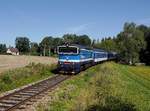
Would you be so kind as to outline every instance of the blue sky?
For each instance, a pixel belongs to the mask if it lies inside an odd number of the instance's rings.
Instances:
[[[108,36],[114,36],[121,31],[125,22],[134,22],[138,24],[143,24],[150,25],[150,0],[0,0],[0,43],[6,43],[8,47],[10,45],[14,45],[15,39],[18,36],[25,36],[29,37],[31,41],[40,42],[44,36],[50,36],[61,37],[63,34],[68,33],[85,34],[89,35],[92,39],[96,39]]]

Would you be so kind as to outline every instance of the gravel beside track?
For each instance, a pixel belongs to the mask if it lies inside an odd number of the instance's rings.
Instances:
[[[37,95],[38,96],[43,93],[51,89],[52,90],[54,89],[52,88],[59,84],[63,81],[71,77],[72,76],[66,75],[56,75],[56,76],[49,78],[32,85],[16,91],[4,96],[0,98],[0,111],[9,111],[20,108],[22,106],[26,105],[28,101],[29,102],[34,102],[34,98],[36,102]]]

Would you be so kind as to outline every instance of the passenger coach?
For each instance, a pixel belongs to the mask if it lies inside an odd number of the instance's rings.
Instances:
[[[108,52],[105,51],[101,49],[93,49],[93,58],[94,64],[96,64],[100,62],[105,61],[108,59]]]

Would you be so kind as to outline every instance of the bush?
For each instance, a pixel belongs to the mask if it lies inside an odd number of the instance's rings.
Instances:
[[[11,84],[12,82],[12,77],[11,79],[10,75],[6,74],[4,75],[3,75],[1,79],[3,83],[4,82],[6,84]]]

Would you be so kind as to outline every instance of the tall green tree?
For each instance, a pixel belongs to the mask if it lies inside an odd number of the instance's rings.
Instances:
[[[40,44],[40,47],[43,55],[46,56],[50,56],[51,52],[51,48],[53,47],[53,40],[54,40],[52,36],[46,36],[48,37],[44,37]]]
[[[53,47],[56,47],[63,44],[63,39],[58,37],[54,38],[53,39]]]
[[[75,42],[76,40],[78,44],[87,46],[91,46],[91,38],[90,40],[89,36],[85,35],[82,35],[78,36],[76,39],[75,37]]]
[[[62,38],[56,37],[57,38],[53,38],[53,46],[51,50],[51,53],[56,54],[57,52],[57,46],[63,45],[64,43]]]
[[[107,51],[117,51],[117,48],[115,40],[110,37],[106,38],[103,38],[101,41],[101,42],[96,43],[94,47],[106,50]]]
[[[28,53],[30,49],[30,43],[29,38],[25,37],[17,37],[15,41],[16,49],[17,47],[19,51],[23,53]]]
[[[0,44],[0,54],[5,54],[7,49],[6,46],[6,44]]]
[[[90,46],[91,44],[91,40],[89,36],[85,35],[79,35],[79,36],[75,34],[65,34],[63,37],[63,41],[71,44],[77,44],[81,45]]]
[[[141,61],[147,64],[148,65],[150,65],[150,27],[148,27],[144,25],[139,25],[137,28],[144,33],[144,38],[147,44],[146,49],[142,50],[140,53],[140,57]]]
[[[96,41],[97,40],[93,39],[91,45],[91,47],[94,47],[96,43]]]
[[[30,54],[33,55],[39,55],[39,47],[38,43],[34,42],[31,42],[30,45]]]
[[[116,39],[120,55],[122,60],[123,60],[127,63],[132,64],[136,64],[134,63],[139,62],[140,51],[143,49],[145,49],[146,45],[146,43],[144,39],[144,33],[136,28],[136,25],[133,23],[125,23],[123,33],[122,31],[119,35],[118,33],[117,40]]]
[[[77,39],[77,35],[75,34],[67,34],[63,35],[63,42],[66,43],[70,43],[71,44],[76,42],[75,39],[76,37]]]

